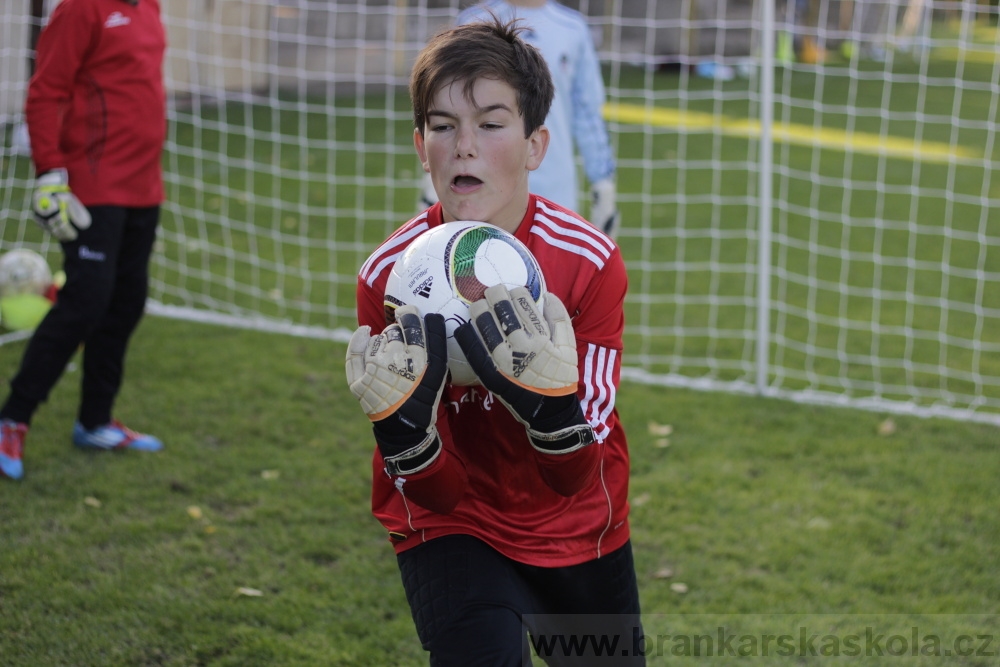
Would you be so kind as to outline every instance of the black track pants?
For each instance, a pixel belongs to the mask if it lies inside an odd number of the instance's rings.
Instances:
[[[39,404],[45,401],[80,344],[84,345],[81,396],[78,418],[85,427],[94,428],[110,421],[114,400],[121,386],[127,344],[143,314],[148,290],[148,268],[159,218],[160,207],[136,208],[98,206],[90,208],[93,224],[74,241],[62,244],[67,280],[55,304],[35,331],[27,347],[18,372],[11,381],[11,393],[0,412],[2,417],[28,423]]]
[[[440,537],[398,555],[398,561],[405,590],[418,635],[433,667],[458,666],[521,667],[532,664],[532,648],[550,666],[588,665],[645,666],[643,655],[636,655],[642,631],[636,579],[630,542],[612,553],[580,565],[556,568],[542,568],[514,562],[474,537],[462,535]]]

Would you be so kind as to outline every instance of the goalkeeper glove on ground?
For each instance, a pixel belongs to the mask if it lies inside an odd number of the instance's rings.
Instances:
[[[621,216],[617,206],[615,184],[611,178],[606,178],[591,185],[591,198],[590,219],[593,225],[597,227],[612,238],[616,238],[620,226]]]
[[[576,391],[579,377],[575,338],[570,318],[563,303],[552,293],[545,294],[544,313],[540,312],[526,288],[519,287],[509,291],[502,284],[486,289],[485,298],[470,305],[470,320],[456,330],[455,337],[483,385],[497,396],[526,428],[529,439],[536,450],[546,454],[566,454],[595,442],[594,430],[585,420]]]
[[[91,224],[90,212],[70,190],[68,184],[68,175],[66,169],[54,169],[43,174],[37,178],[35,190],[32,201],[32,209],[37,223],[61,242],[74,241],[78,236],[78,230],[87,229]]]
[[[414,306],[403,306],[396,310],[396,322],[387,326],[378,336],[370,336],[370,327],[364,326],[355,331],[348,346],[346,365],[347,379],[351,390],[372,422],[374,435],[388,472],[396,476],[416,473],[430,466],[440,453],[442,445],[435,424],[447,372],[447,348],[444,318],[439,314],[429,314],[422,321]]]

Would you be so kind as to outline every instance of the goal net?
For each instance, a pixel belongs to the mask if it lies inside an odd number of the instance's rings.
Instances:
[[[609,98],[605,112],[617,157],[622,251],[630,273],[623,376],[639,382],[768,395],[800,401],[1000,423],[1000,35],[995,4],[920,0],[790,0],[774,4],[744,0],[578,0],[564,3],[585,13],[597,41]],[[406,88],[409,67],[425,40],[470,3],[463,0],[393,0],[346,2],[319,0],[217,0],[211,3],[162,3],[168,34],[169,137],[164,156],[167,194],[152,272],[151,313],[342,341],[355,326],[355,273],[375,245],[416,211],[420,168],[412,148],[412,122]],[[30,65],[32,30],[43,23],[53,3],[0,4],[0,119],[3,123],[0,251],[26,246],[59,263],[59,250],[25,215],[33,174],[22,135],[23,101]],[[45,5],[41,17],[32,17],[30,5]]]

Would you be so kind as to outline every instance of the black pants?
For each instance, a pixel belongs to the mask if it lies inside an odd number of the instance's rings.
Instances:
[[[638,591],[630,543],[598,559],[574,566],[555,568],[532,567],[511,560],[479,540],[462,534],[434,539],[397,556],[406,595],[422,646],[429,652],[432,667],[457,666],[521,667],[532,664],[531,645],[549,666],[588,665],[642,666],[646,663],[635,647],[640,646],[641,630]]]
[[[1,417],[28,424],[39,404],[45,401],[80,344],[84,344],[81,395],[78,418],[85,428],[93,428],[110,422],[114,400],[121,386],[127,344],[143,314],[148,291],[148,268],[159,218],[159,207],[135,208],[98,206],[89,208],[92,218],[92,227],[80,231],[78,239],[62,244],[66,282],[53,306],[34,332],[25,352],[18,372],[11,381],[11,392],[0,412]]]

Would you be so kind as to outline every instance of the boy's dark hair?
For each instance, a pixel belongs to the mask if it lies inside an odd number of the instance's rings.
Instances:
[[[464,82],[463,89],[467,99],[471,101],[475,82],[481,78],[497,80],[508,84],[517,92],[519,110],[524,120],[525,138],[545,122],[554,94],[554,86],[549,69],[539,51],[522,40],[519,35],[526,28],[516,19],[506,23],[494,14],[492,19],[458,26],[442,32],[432,38],[418,56],[413,68],[409,87],[415,127],[422,134],[433,97],[440,89],[456,81]]]

